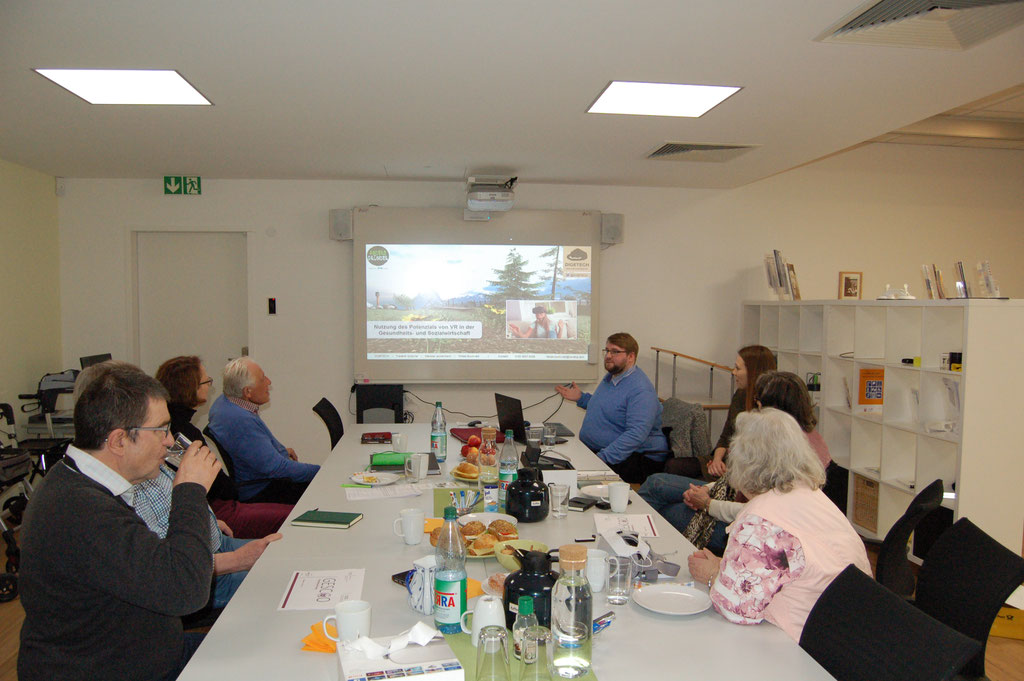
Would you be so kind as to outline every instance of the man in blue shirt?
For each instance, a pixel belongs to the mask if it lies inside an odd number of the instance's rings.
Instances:
[[[668,443],[661,429],[662,407],[652,384],[636,363],[639,347],[637,341],[628,333],[617,333],[608,337],[604,352],[604,366],[607,373],[593,394],[583,392],[572,382],[571,387],[557,386],[556,390],[566,399],[575,402],[586,411],[579,438],[626,482],[642,483],[649,475],[663,470],[665,460],[670,456]]]
[[[224,369],[222,395],[211,405],[208,427],[216,444],[225,448],[231,458],[241,501],[295,504],[319,469],[318,465],[299,462],[294,450],[284,447],[274,436],[258,414],[259,407],[268,402],[271,382],[259,365],[248,357],[240,357],[228,363]]]

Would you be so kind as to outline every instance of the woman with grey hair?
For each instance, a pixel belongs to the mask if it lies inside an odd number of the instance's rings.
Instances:
[[[729,539],[722,559],[704,549],[689,556],[688,564],[692,578],[708,584],[714,608],[732,623],[755,624],[765,620],[777,625],[798,642],[809,612],[830,581],[851,563],[869,575],[871,571],[863,543],[841,511],[820,491],[825,481],[824,471],[799,424],[789,415],[776,409],[767,408],[738,415],[736,433],[730,445],[730,466],[726,474],[729,484],[750,499],[729,528]]]

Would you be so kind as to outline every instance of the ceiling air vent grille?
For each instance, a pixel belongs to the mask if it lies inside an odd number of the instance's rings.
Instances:
[[[825,42],[957,50],[965,50],[1013,27],[1024,21],[1024,0],[882,0],[882,2],[862,6],[826,30],[817,40]]]
[[[647,158],[657,160],[664,160],[698,162],[726,162],[754,148],[750,145],[703,144],[670,142],[664,144],[649,154]]]

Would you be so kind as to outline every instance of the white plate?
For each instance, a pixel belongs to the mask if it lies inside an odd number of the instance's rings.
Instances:
[[[580,487],[580,494],[586,496],[606,501],[608,500],[608,485],[604,484],[599,485],[589,485]]]
[[[498,597],[503,597],[503,589],[496,589],[490,586],[489,578],[482,580],[482,589],[486,594]],[[510,573],[505,572],[506,578]]]
[[[676,583],[647,584],[632,591],[632,599],[641,606],[654,612],[670,615],[691,615],[705,611],[710,607],[711,601],[708,594],[696,588]]]
[[[479,521],[486,527],[496,520],[503,520],[508,522],[514,526],[518,525],[518,520],[513,516],[505,514],[493,512],[482,512],[478,513],[472,513],[461,516],[458,520],[459,524],[463,526],[473,521]]]
[[[376,486],[390,485],[400,480],[402,476],[395,473],[383,472],[364,472],[353,474],[350,479],[355,483]]]

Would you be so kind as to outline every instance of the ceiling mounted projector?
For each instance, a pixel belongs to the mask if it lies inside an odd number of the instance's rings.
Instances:
[[[513,177],[504,182],[499,179],[468,177],[467,206],[468,210],[476,212],[509,211],[514,204],[514,194],[513,187],[518,178]]]

